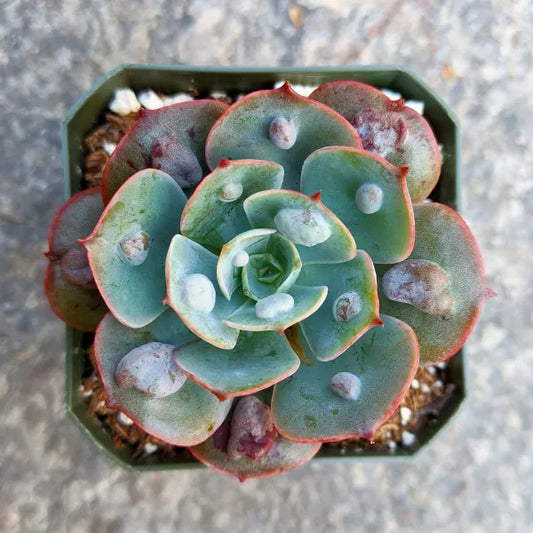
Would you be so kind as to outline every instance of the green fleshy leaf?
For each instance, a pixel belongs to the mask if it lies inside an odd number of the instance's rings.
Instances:
[[[283,169],[280,165],[267,161],[241,160],[243,161],[225,161],[203,180],[197,188],[185,208],[181,222],[181,233],[213,250],[217,251],[226,243],[249,227],[242,205],[247,197],[259,191],[280,188],[283,181]]]
[[[138,120],[122,139],[110,157],[103,172],[103,200],[107,204],[115,193],[128,178],[140,170],[148,168],[155,168],[169,173],[177,183],[186,187],[198,183],[208,170],[204,155],[206,139],[213,124],[229,106],[216,100],[197,100],[173,105],[155,110],[141,110]]]
[[[51,226],[48,238],[49,250],[46,255],[49,261],[45,279],[45,290],[50,306],[56,315],[73,328],[83,331],[94,332],[99,322],[107,312],[107,307],[97,289],[86,255],[85,249],[79,244],[78,240],[90,234],[102,213],[104,208],[101,196],[101,189],[99,187],[77,193],[65,203],[57,213]],[[67,260],[74,255],[74,263]]]
[[[308,347],[304,345],[306,352],[313,361],[313,365],[301,365],[298,371],[286,380],[275,385],[272,403],[272,413],[276,427],[280,433],[291,440],[303,442],[327,442],[359,437],[372,439],[377,428],[385,422],[398,406],[416,372],[419,354],[416,336],[410,327],[397,319],[382,314],[384,327],[373,328],[341,355],[334,360],[324,363],[313,358]],[[358,378],[361,387],[356,400],[346,399],[332,389],[330,380],[340,372],[348,372]]]
[[[318,196],[310,197],[298,192],[285,190],[262,191],[249,197],[244,203],[244,209],[252,226],[256,228],[275,228],[292,241],[299,240],[290,231],[302,229],[305,233],[303,238],[314,238],[318,241],[325,239],[311,246],[295,243],[297,249],[303,264],[322,263],[339,263],[352,259],[356,253],[355,241],[349,231],[339,219],[328,209],[321,202]],[[276,217],[280,212],[284,213],[288,210],[296,214],[301,212],[300,220],[295,223],[287,217],[285,226],[280,229]],[[312,233],[316,231],[316,236]]]
[[[304,164],[302,172],[302,193],[311,194],[321,190],[321,201],[338,216],[356,239],[358,247],[367,251],[375,263],[393,263],[403,260],[411,253],[414,242],[414,217],[405,179],[408,170],[394,167],[384,159],[368,152],[345,148],[325,148],[310,155]],[[379,210],[372,213],[363,213],[356,203],[356,195],[369,185],[374,190],[382,193]]]
[[[440,174],[442,159],[436,138],[430,126],[424,118],[414,110],[404,105],[402,100],[392,101],[383,93],[374,87],[355,81],[338,81],[324,84],[314,91],[310,97],[329,106],[350,121],[360,133],[364,149],[378,154],[384,157],[392,164],[399,167],[408,167],[407,184],[410,196],[413,202],[420,202],[428,196],[438,180]]]
[[[189,380],[176,392],[166,397],[157,399],[148,397],[131,387],[118,387],[115,380],[115,371],[121,359],[133,349],[149,342],[161,342],[179,345],[190,340],[193,336],[172,311],[168,310],[149,326],[135,330],[123,326],[110,314],[106,315],[98,328],[95,339],[95,359],[107,396],[107,405],[123,412],[148,433],[169,443],[180,446],[189,446],[197,444],[208,438],[220,425],[228,413],[231,406],[231,401],[221,402],[211,393]]]
[[[261,318],[256,315],[256,301],[248,301],[228,317],[224,322],[229,326],[246,331],[263,331],[274,330],[282,332],[287,328],[292,325],[303,320],[316,311],[323,303],[327,295],[327,287],[300,287],[295,284],[287,294],[291,295],[294,301],[294,305],[290,310],[277,312],[275,316],[271,318]]]
[[[379,304],[374,267],[368,254],[359,249],[356,257],[351,261],[334,265],[309,265],[305,267],[297,283],[304,285],[315,286],[320,282],[328,285],[328,295],[323,305],[300,325],[311,350],[320,361],[328,361],[339,356],[369,329],[382,323],[379,317]],[[337,311],[336,319],[333,311]]]
[[[236,288],[240,285],[241,279],[241,268],[234,265],[235,258],[242,252],[246,252],[247,249],[265,240],[276,231],[269,229],[256,229],[244,232],[240,234],[223,246],[218,261],[216,270],[218,283],[223,294],[229,300]]]
[[[173,179],[165,173],[150,168],[138,173],[130,178],[115,195],[106,208],[93,232],[83,243],[88,251],[89,262],[99,289],[111,311],[118,320],[129,327],[143,327],[152,321],[164,311],[165,307],[162,301],[166,294],[165,277],[165,259],[168,247],[172,238],[179,226],[179,218],[186,201],[185,195]],[[147,253],[146,257],[137,255],[138,247],[131,250],[131,260],[127,260],[123,245],[129,238],[146,237]]]
[[[250,333],[242,332],[234,350],[222,350],[202,341],[196,341],[181,347],[175,353],[175,358],[178,365],[187,375],[221,399],[249,394],[266,388],[284,379],[296,371],[299,365],[299,359],[290,346],[286,338],[276,332],[268,332]]]
[[[434,262],[448,274],[448,281],[445,288],[451,297],[451,309],[445,317],[425,312],[411,305],[390,300],[381,292],[381,278],[391,268],[387,264],[376,267],[382,310],[408,323],[414,330],[420,342],[420,358],[423,365],[433,364],[447,359],[455,354],[465,342],[474,325],[483,302],[494,294],[487,286],[482,258],[475,239],[463,219],[452,208],[436,203],[423,203],[414,206],[416,233],[415,245],[409,259],[421,259]]]
[[[98,291],[84,288],[69,281],[64,275],[61,269],[61,264],[57,261],[53,261],[49,263],[46,274],[45,285],[46,293],[50,307],[59,318],[72,327],[81,331],[94,332],[97,327],[99,322],[108,311],[107,307]]]
[[[299,180],[302,165],[306,157],[316,149],[331,145],[361,147],[360,139],[351,125],[331,109],[298,95],[290,88],[289,83],[278,89],[259,91],[246,96],[234,104],[215,124],[208,139],[206,150],[208,165],[214,169],[222,159],[239,159],[248,158],[273,161],[282,165],[285,170],[284,189],[299,189]],[[290,123],[289,129],[296,134],[295,143],[290,148],[281,148],[271,140],[271,128],[275,119],[281,119]]]
[[[174,309],[185,323],[198,337],[215,346],[224,349],[231,349],[235,346],[239,333],[238,329],[226,325],[224,319],[243,303],[243,299],[240,294],[236,294],[231,301],[227,301],[217,286],[216,272],[217,264],[217,257],[197,243],[181,235],[176,235],[170,245],[166,262],[167,294],[166,303]],[[188,291],[187,285],[190,275],[203,275],[208,281],[204,280],[207,286],[213,293],[214,305],[206,307],[199,301],[203,298],[196,297]]]

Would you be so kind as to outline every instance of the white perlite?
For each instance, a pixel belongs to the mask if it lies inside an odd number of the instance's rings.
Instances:
[[[339,372],[332,377],[330,381],[330,385],[333,391],[343,398],[348,400],[355,401],[359,398],[361,391],[361,380],[354,374],[347,372]]]
[[[371,183],[366,183],[359,187],[356,193],[355,200],[357,206],[360,211],[365,214],[373,214],[380,210],[383,200],[383,192],[381,188],[375,184]]]
[[[297,130],[293,122],[281,116],[273,119],[270,125],[269,136],[272,143],[279,148],[285,150],[292,148],[296,142],[297,134]]]
[[[277,228],[281,233],[295,244],[311,247],[326,241],[331,236],[331,230],[327,220],[318,210],[309,207],[305,209],[293,208],[284,208],[279,211],[274,218],[274,222]]]
[[[208,314],[214,309],[216,301],[216,291],[214,286],[208,277],[200,273],[194,273],[185,277],[182,282],[182,293],[185,304],[193,310],[204,314]]]
[[[122,412],[119,412],[117,416],[117,419],[120,424],[124,426],[131,426],[133,425],[133,421],[126,415]]]
[[[242,196],[243,192],[243,187],[241,183],[226,183],[222,188],[220,192],[220,197],[221,201],[228,203],[233,202]]]
[[[243,267],[247,265],[249,261],[249,255],[246,251],[242,250],[243,251],[240,251],[234,256],[233,261],[233,265],[236,267]]]
[[[150,239],[149,234],[139,228],[133,233],[120,241],[119,245],[122,258],[128,263],[133,266],[138,266],[144,263],[149,253]]]
[[[403,445],[408,447],[413,445],[416,439],[416,437],[414,434],[407,431],[403,431],[402,434],[402,443]]]
[[[115,90],[113,99],[109,102],[109,109],[119,115],[123,116],[140,111],[141,105],[133,91],[129,87]]]
[[[360,312],[362,308],[360,296],[356,291],[349,291],[348,292],[341,294],[335,301],[332,308],[332,312],[335,320],[339,323],[349,321]]]
[[[158,450],[158,446],[152,443],[149,443],[149,442],[145,444],[143,449],[145,454],[149,455],[154,453]]]
[[[116,148],[117,144],[113,143],[104,142],[102,146],[102,147],[107,154],[110,155],[113,153]]]
[[[173,357],[175,346],[157,342],[151,342],[135,348],[123,357],[116,368],[115,379],[119,387],[133,387],[143,394],[152,398],[163,398],[178,391],[183,385],[187,379],[186,375],[177,367]]]
[[[163,99],[158,96],[153,90],[149,89],[148,90],[140,91],[137,96],[139,101],[143,107],[147,109],[152,110],[158,109],[165,106]]]
[[[275,318],[279,315],[290,311],[294,306],[294,299],[290,294],[284,293],[276,293],[259,300],[255,305],[255,310],[257,318],[266,319],[271,319]]]
[[[403,406],[400,409],[401,425],[406,425],[411,418],[412,414],[412,410],[407,407]]]
[[[189,93],[177,93],[173,95],[165,96],[161,97],[152,90],[147,88],[147,90],[141,91],[137,95],[141,105],[145,108],[151,110],[159,109],[165,107],[178,103],[190,101],[194,99]]]

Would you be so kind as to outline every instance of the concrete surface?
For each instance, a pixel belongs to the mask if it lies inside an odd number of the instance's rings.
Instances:
[[[298,0],[303,21],[299,29],[290,24],[287,1],[143,0],[1,0],[0,5],[0,140],[1,144],[0,173],[0,311],[0,532],[244,531],[371,531],[530,532],[533,518],[533,337],[533,269],[531,249],[533,243],[532,66],[533,4],[528,0],[433,0],[376,2],[369,0]],[[63,327],[48,309],[42,289],[46,232],[53,215],[62,202],[59,122],[70,105],[102,74],[122,62],[146,62],[231,65],[322,65],[404,63],[437,91],[458,115],[463,125],[463,209],[485,256],[489,282],[500,296],[487,304],[469,342],[470,397],[455,422],[432,446],[411,463],[314,464],[276,478],[240,484],[235,480],[203,471],[134,475],[108,464],[66,418],[63,409]]]

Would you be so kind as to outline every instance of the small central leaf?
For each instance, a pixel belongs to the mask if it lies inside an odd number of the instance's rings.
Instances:
[[[278,233],[273,233],[267,240],[263,241],[262,246],[249,256],[249,261],[242,269],[242,285],[244,294],[248,297],[257,301],[267,297],[277,292],[285,292],[291,288],[300,273],[301,263],[296,247],[285,237]]]

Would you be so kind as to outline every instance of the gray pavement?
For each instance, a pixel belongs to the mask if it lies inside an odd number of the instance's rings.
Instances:
[[[423,0],[379,2],[365,0],[238,1],[114,0],[0,0],[0,311],[0,532],[232,531],[237,532],[427,531],[530,532],[533,519],[533,268],[531,248],[533,244],[532,58],[533,4],[528,0]],[[313,464],[275,478],[239,484],[236,480],[204,471],[132,474],[108,463],[66,418],[63,409],[64,329],[48,309],[42,290],[46,229],[62,201],[59,122],[69,107],[101,74],[126,61],[212,65],[329,65],[393,63],[405,64],[443,97],[462,121],[463,163],[463,210],[485,256],[489,283],[500,295],[488,303],[468,343],[469,398],[451,427],[412,462],[393,463]],[[289,5],[301,6],[301,28],[290,23]]]

